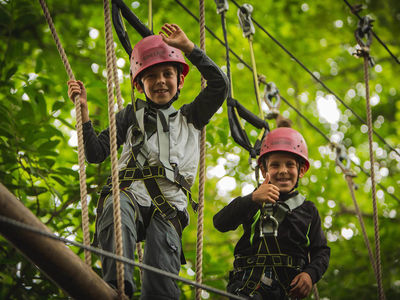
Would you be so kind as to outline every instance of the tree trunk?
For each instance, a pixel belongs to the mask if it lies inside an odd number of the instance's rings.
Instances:
[[[24,230],[8,224],[2,223],[0,227],[0,233],[55,283],[69,295],[76,299],[118,299],[117,292],[110,287],[89,267],[72,251],[62,242],[42,236],[32,232]],[[10,218],[46,232],[52,233],[37,217],[18,200],[0,182],[0,215]]]

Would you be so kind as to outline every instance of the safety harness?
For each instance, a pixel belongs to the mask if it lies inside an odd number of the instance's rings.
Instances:
[[[287,292],[287,288],[289,287],[291,278],[288,273],[288,268],[298,273],[303,267],[305,262],[302,258],[298,258],[285,254],[281,253],[277,239],[278,227],[289,213],[304,203],[305,197],[299,194],[284,201],[278,201],[274,204],[270,203],[265,204],[257,213],[253,218],[252,229],[252,233],[249,241],[253,243],[255,227],[259,221],[260,240],[257,246],[257,252],[255,255],[245,256],[235,255],[234,268],[235,273],[245,271],[249,275],[242,287],[237,289],[237,294],[251,295],[257,290],[261,283],[271,287],[273,280],[265,275],[267,268],[271,269],[274,276],[283,289]]]
[[[162,217],[173,225],[181,238],[183,228],[176,208],[170,204],[163,194],[157,182],[156,178],[164,178],[179,186],[186,196],[194,211],[197,212],[198,204],[192,199],[190,185],[180,173],[177,165],[170,162],[169,155],[170,146],[169,131],[169,118],[176,115],[177,111],[171,106],[165,109],[152,109],[144,100],[137,99],[134,114],[132,128],[131,149],[129,158],[126,167],[119,171],[119,187],[123,192],[131,185],[133,181],[142,180],[155,208],[153,214],[158,211]],[[149,165],[148,159],[149,153],[148,138],[157,131],[159,148],[159,159],[162,165]],[[102,188],[98,202],[97,209],[96,230],[97,232],[98,220],[103,211],[104,205],[112,190],[111,177],[109,177],[106,185]],[[135,206],[136,211],[138,211],[136,202],[130,192],[126,192],[131,201]],[[97,246],[97,234],[95,234],[93,244]]]

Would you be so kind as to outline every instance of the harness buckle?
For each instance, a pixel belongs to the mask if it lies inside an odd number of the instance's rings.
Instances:
[[[293,267],[293,260],[292,256],[287,256],[287,266],[289,267]]]
[[[161,176],[165,176],[165,171],[164,167],[160,166],[158,168],[158,175]]]
[[[132,179],[134,177],[135,171],[132,169],[126,169],[124,173],[123,179]]]
[[[145,167],[142,169],[143,177],[146,178],[151,177],[152,175],[151,168],[149,167]]]
[[[156,203],[156,204],[160,206],[161,205],[165,203],[166,201],[165,197],[163,195],[159,195],[153,198],[155,199],[153,199]]]
[[[272,260],[274,265],[281,266],[283,265],[282,262],[281,256],[273,255],[272,256]]]
[[[267,257],[263,255],[264,256],[258,256],[257,258],[256,265],[264,265],[267,259]]]

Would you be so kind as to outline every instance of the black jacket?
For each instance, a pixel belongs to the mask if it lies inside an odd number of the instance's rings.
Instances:
[[[313,283],[319,281],[328,267],[330,254],[330,249],[327,245],[327,240],[322,230],[320,217],[317,209],[311,201],[304,201],[304,203],[286,215],[285,219],[279,225],[277,238],[281,252],[288,255],[302,259],[307,262],[303,270],[309,274]],[[251,200],[252,194],[242,197],[237,197],[215,215],[213,219],[215,228],[222,232],[238,229],[239,224],[243,226],[244,232],[242,236],[235,247],[234,254],[244,256],[257,254],[257,246],[260,240],[259,225],[259,220],[252,226],[255,220],[254,218],[260,206]],[[253,242],[251,244],[252,227],[254,231]],[[310,263],[307,255],[310,254]]]

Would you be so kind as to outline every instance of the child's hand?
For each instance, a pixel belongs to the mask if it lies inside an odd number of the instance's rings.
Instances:
[[[296,276],[292,281],[290,286],[292,287],[289,293],[290,296],[298,297],[300,298],[304,298],[308,296],[311,291],[312,287],[312,282],[311,278],[309,274],[305,272],[302,272]]]
[[[174,24],[170,24],[166,23],[161,29],[165,32],[160,31],[159,33],[161,36],[164,42],[170,46],[174,47],[179,49],[185,53],[185,55],[189,55],[192,51],[194,47],[194,43],[191,41],[189,39],[184,32],[178,25]]]
[[[86,104],[87,102],[87,97],[86,90],[82,82],[81,81],[71,80],[70,80],[67,82],[68,86],[68,95],[70,99],[74,102],[76,96],[80,96],[81,105]]]
[[[266,202],[275,203],[279,198],[279,193],[280,195],[279,189],[278,187],[274,185],[269,183],[270,179],[270,174],[266,172],[266,176],[264,182],[253,192],[252,197],[252,201],[262,205],[262,204]]]
[[[80,81],[72,80],[67,81],[68,87],[68,95],[70,99],[71,99],[73,103],[75,101],[75,97],[80,96],[79,99],[81,106],[82,119],[83,123],[89,121],[88,109],[87,102],[87,97],[86,90],[82,82]]]

